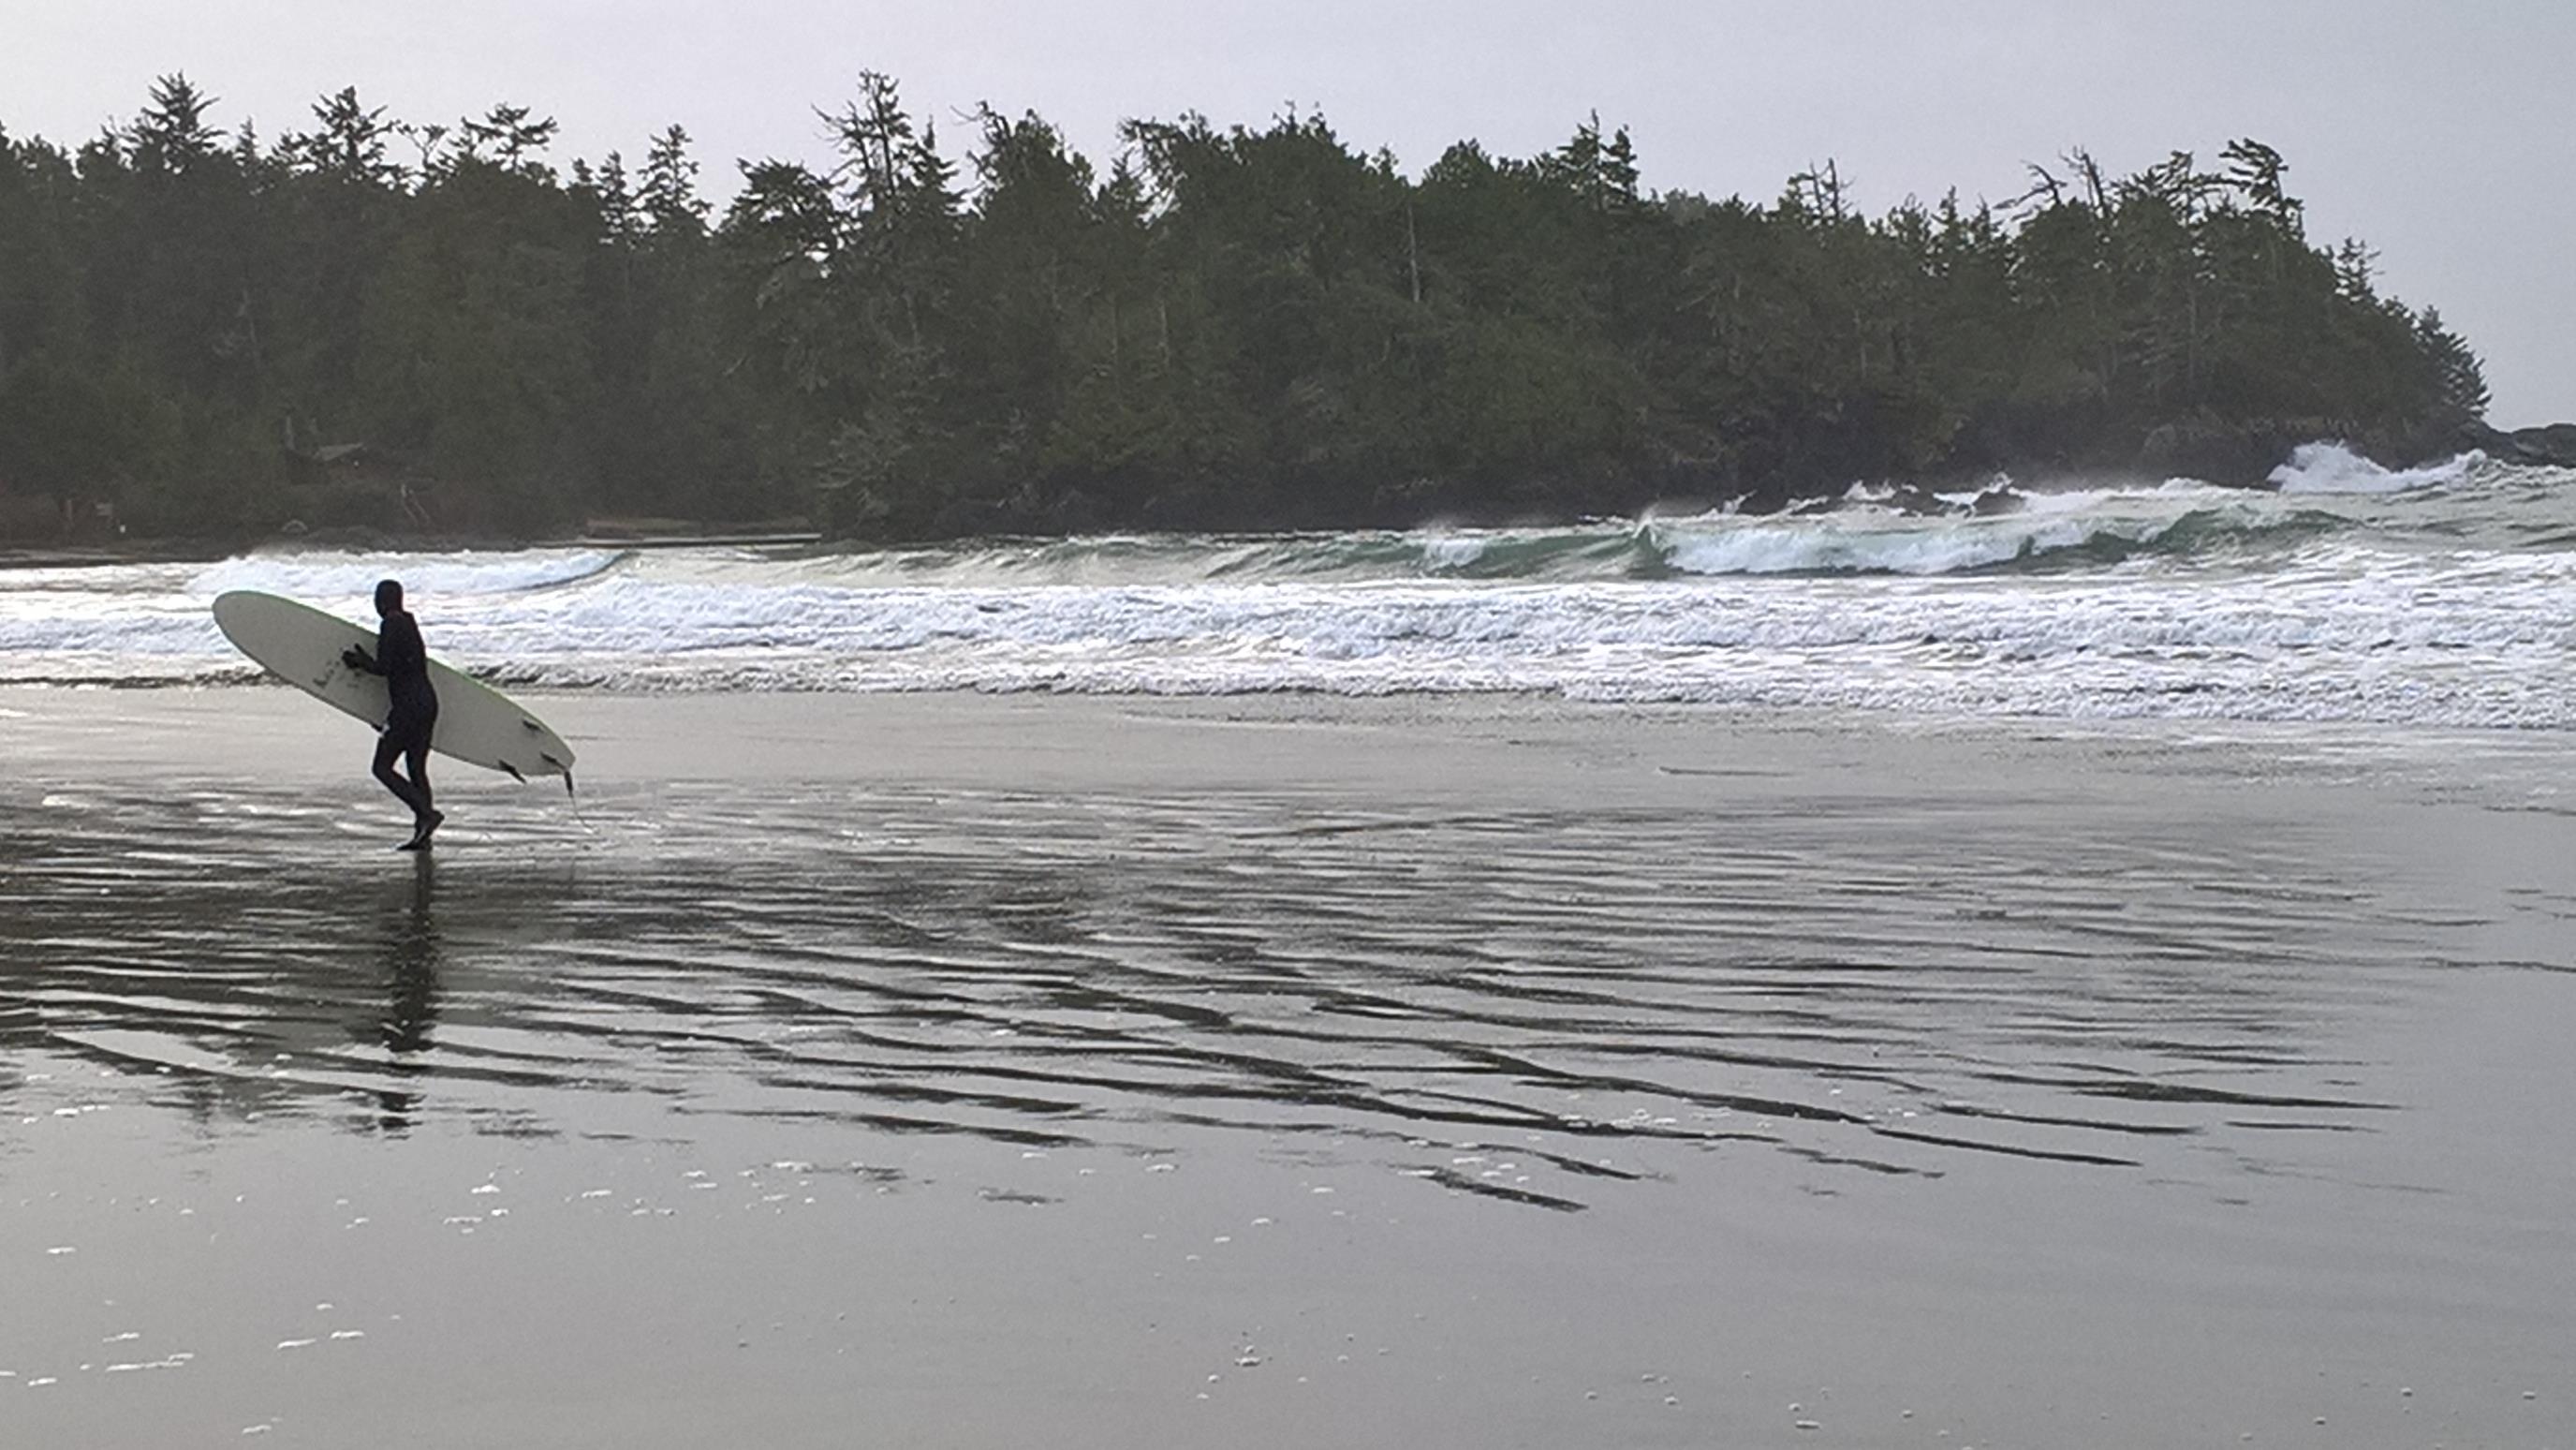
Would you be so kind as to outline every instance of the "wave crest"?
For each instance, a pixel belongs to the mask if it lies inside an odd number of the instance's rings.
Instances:
[[[235,589],[257,590],[310,601],[322,607],[371,598],[377,581],[395,577],[414,596],[486,596],[511,594],[577,583],[604,574],[632,556],[627,553],[603,550],[530,549],[504,552],[356,553],[329,551],[257,552],[224,560],[201,570],[187,582],[188,593],[208,598]]]
[[[2143,491],[2036,493],[1991,490],[1956,500],[1943,512],[1927,514],[1867,505],[1821,513],[1753,519],[1724,515],[1651,522],[1643,530],[1659,559],[1674,572],[1689,575],[1832,574],[1941,575],[2027,568],[2046,570],[2115,563],[2143,554],[2184,557],[2285,545],[2344,526],[2342,518],[2311,510],[2286,510],[2262,497],[2185,482]]]
[[[2338,442],[2314,442],[2297,446],[2289,460],[2273,470],[2267,480],[2286,494],[2387,494],[2446,487],[2462,482],[2487,456],[2474,450],[2435,464],[2393,471]]]

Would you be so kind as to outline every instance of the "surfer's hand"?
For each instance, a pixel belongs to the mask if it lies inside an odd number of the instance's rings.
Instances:
[[[350,669],[363,671],[372,669],[373,661],[360,647],[352,645],[342,652],[341,661]]]

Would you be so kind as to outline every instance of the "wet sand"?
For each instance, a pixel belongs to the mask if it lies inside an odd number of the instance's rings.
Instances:
[[[446,766],[440,848],[401,857],[398,809],[364,778],[365,732],[285,690],[0,692],[0,1443],[49,1446],[1220,1445],[2541,1445],[2576,1438],[2566,1345],[2576,1340],[2576,1057],[2576,751],[2542,737],[2032,728],[1598,709],[1537,701],[584,695],[540,705],[582,752],[580,800]]]

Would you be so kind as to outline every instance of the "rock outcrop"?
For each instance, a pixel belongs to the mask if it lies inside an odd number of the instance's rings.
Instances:
[[[2459,433],[2464,448],[2478,448],[2496,461],[2519,465],[2576,468],[2576,423],[2560,423],[2508,431],[2497,429],[2480,422],[2464,425]]]

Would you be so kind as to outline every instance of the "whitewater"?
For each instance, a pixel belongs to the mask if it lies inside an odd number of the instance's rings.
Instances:
[[[229,588],[283,593],[363,621],[376,579],[402,578],[438,655],[508,687],[652,692],[952,690],[1214,695],[1291,691],[1368,695],[1540,692],[1574,700],[1864,709],[1937,715],[2350,722],[2471,729],[2576,730],[2576,472],[2508,467],[2476,455],[2397,472],[2325,443],[2302,449],[2259,490],[2181,480],[2124,488],[2009,481],[1949,495],[1867,488],[1775,516],[1653,515],[1564,526],[1256,536],[1160,535],[968,542],[924,548],[562,546],[501,551],[368,553],[270,548],[227,559],[0,570],[0,683],[244,686],[259,678],[213,628],[207,605]]]

